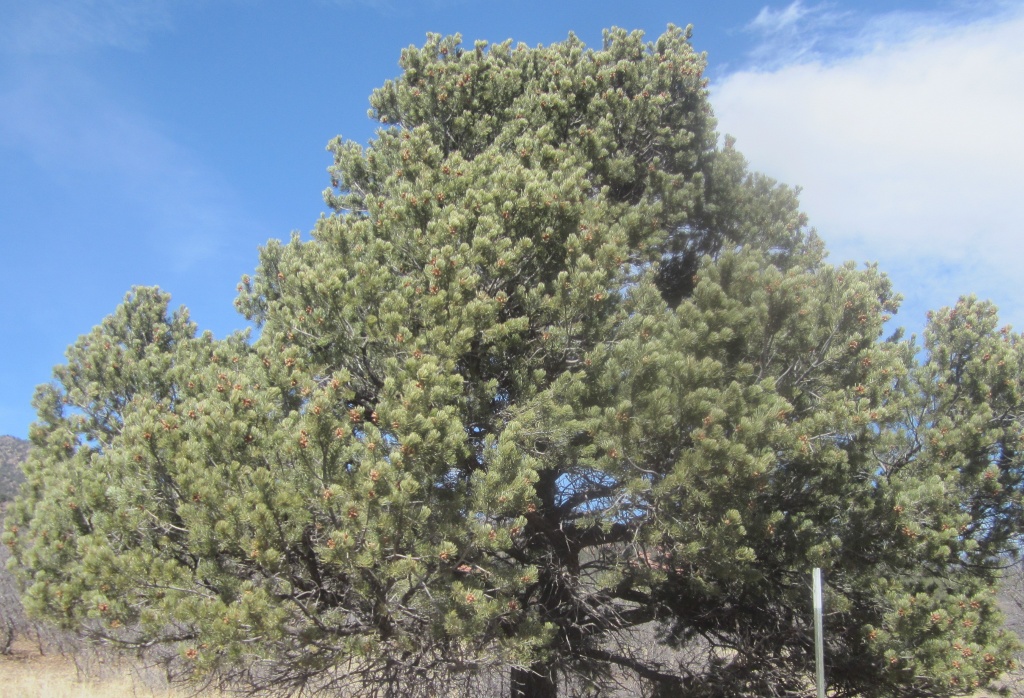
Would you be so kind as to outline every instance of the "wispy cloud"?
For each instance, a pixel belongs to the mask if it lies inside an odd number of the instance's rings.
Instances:
[[[866,51],[901,45],[917,40],[936,40],[960,27],[992,21],[996,17],[1005,18],[1021,8],[1021,0],[963,0],[947,2],[939,9],[913,11],[899,10],[873,14],[830,0],[808,3],[803,0],[795,0],[781,7],[765,6],[741,29],[754,39],[746,63],[748,70],[773,70],[796,63],[814,62],[829,65],[863,55]]]
[[[133,242],[166,260],[178,273],[215,258],[236,222],[233,216],[241,207],[229,184],[202,158],[167,135],[159,120],[133,106],[133,101],[108,89],[90,61],[79,60],[83,51],[144,50],[153,33],[173,29],[171,0],[0,0],[0,71],[0,158],[5,151],[28,159],[58,190],[73,191],[93,190],[108,209],[134,212],[137,228],[110,233],[131,234]]]
[[[830,3],[805,4],[800,0],[795,0],[779,10],[768,6],[763,7],[755,18],[744,27],[745,31],[756,38],[756,43],[750,54],[750,63],[764,69],[821,56],[821,44],[827,43],[853,19],[850,12],[837,10]]]
[[[1024,110],[1024,49],[1019,41],[1024,29],[1024,9],[1019,6],[980,15],[977,5],[940,14],[886,14],[860,20],[832,37],[839,50],[817,55],[795,52],[787,62],[769,67],[754,67],[728,75],[714,86],[713,99],[723,132],[733,133],[754,167],[789,183],[803,186],[803,204],[837,257],[880,261],[907,296],[908,322],[916,323],[926,307],[953,302],[957,294],[971,292],[995,298],[1014,325],[1024,328],[1024,298],[1017,292],[1020,260],[1024,258],[1024,168],[1024,131],[1019,116]],[[792,28],[802,21],[802,6],[794,3],[789,9],[766,15],[761,24]],[[828,48],[819,31],[815,40],[816,52]]]
[[[766,33],[775,33],[791,29],[807,16],[811,11],[806,8],[800,0],[796,0],[784,8],[777,10],[767,6],[763,7],[755,18],[748,25],[748,29]]]
[[[409,16],[417,14],[423,11],[435,11],[454,7],[465,4],[470,0],[318,0],[323,4],[354,8],[364,8],[378,13],[385,16]]]
[[[146,115],[134,111],[104,91],[88,74],[66,65],[57,70],[46,67],[23,71],[15,83],[0,91],[0,154],[5,150],[25,153],[39,170],[51,178],[56,188],[96,188],[112,207],[123,207],[137,211],[144,225],[130,232],[137,242],[147,243],[155,253],[164,254],[176,269],[183,270],[216,254],[231,223],[231,189],[196,156],[164,134]]]
[[[0,51],[10,54],[32,55],[47,54],[67,54],[90,48],[115,48],[136,49],[142,46],[152,31],[168,27],[171,19],[167,0],[0,0],[0,15],[4,20],[0,25]]]

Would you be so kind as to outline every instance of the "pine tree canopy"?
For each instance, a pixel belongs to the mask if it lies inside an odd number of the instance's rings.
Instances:
[[[512,696],[598,695],[691,696],[807,696],[815,670],[809,572],[820,566],[825,582],[826,671],[832,696],[940,696],[970,693],[1007,671],[1017,644],[1005,630],[993,597],[1000,570],[1021,534],[1024,347],[988,303],[971,298],[932,314],[922,340],[884,333],[900,299],[878,268],[828,262],[791,189],[750,171],[730,140],[719,144],[700,55],[689,46],[689,31],[672,27],[654,42],[616,28],[596,50],[575,39],[537,48],[436,36],[401,53],[401,75],[372,93],[370,114],[381,126],[367,146],[335,139],[326,200],[334,212],[318,220],[310,238],[266,244],[254,276],[241,279],[237,306],[259,333],[216,339],[196,328],[157,288],[135,288],[114,313],[70,348],[52,383],[38,388],[27,481],[4,527],[24,578],[29,611],[129,650],[171,645],[193,672],[259,688],[355,695],[446,695],[493,686]]]

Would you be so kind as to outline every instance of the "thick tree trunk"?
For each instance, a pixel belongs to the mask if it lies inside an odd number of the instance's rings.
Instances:
[[[540,664],[532,666],[529,670],[517,667],[511,670],[511,698],[557,698],[557,685],[549,668]]]

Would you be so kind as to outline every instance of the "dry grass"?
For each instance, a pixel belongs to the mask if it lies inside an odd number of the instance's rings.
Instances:
[[[224,693],[207,691],[199,693],[165,688],[155,688],[134,675],[130,667],[109,665],[103,670],[104,678],[83,676],[72,658],[59,655],[40,655],[37,645],[20,639],[14,645],[10,654],[0,656],[0,695],[4,698],[228,698]],[[1024,696],[1024,690],[1018,676],[1007,681],[1010,697]],[[979,692],[973,698],[997,698],[997,693]]]
[[[15,643],[12,653],[8,655],[0,655],[0,694],[5,698],[191,698],[194,694],[167,689],[156,689],[146,685],[129,671],[114,669],[110,678],[92,679],[81,676],[73,660],[59,655],[43,656],[31,643],[20,641]],[[203,693],[195,698],[218,698],[219,694]]]

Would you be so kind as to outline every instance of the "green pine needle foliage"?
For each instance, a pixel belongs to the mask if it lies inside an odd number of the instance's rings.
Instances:
[[[334,140],[330,216],[319,219],[310,239],[267,244],[255,275],[242,279],[237,307],[259,327],[258,339],[201,335],[158,289],[135,288],[112,316],[70,348],[52,383],[38,389],[27,480],[5,525],[32,612],[127,649],[172,644],[196,672],[262,688],[437,694],[444,680],[509,670],[539,695],[554,695],[558,685],[600,687],[632,675],[648,694],[691,696],[805,695],[814,669],[809,570],[822,567],[826,584],[827,672],[834,695],[937,696],[967,693],[1006,672],[1016,644],[1002,627],[993,596],[999,568],[1021,532],[1022,338],[998,327],[994,307],[970,297],[932,316],[922,344],[883,332],[900,299],[875,267],[829,264],[791,189],[751,172],[728,140],[719,148],[703,68],[685,30],[671,28],[653,43],[621,30],[608,31],[601,49],[587,49],[575,36],[549,47],[474,44],[437,36],[401,53],[401,75],[372,94],[370,115],[382,125],[368,146]]]

